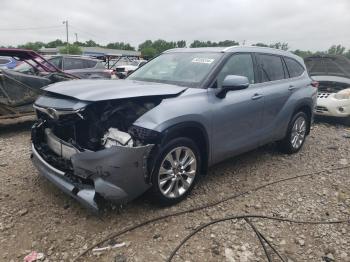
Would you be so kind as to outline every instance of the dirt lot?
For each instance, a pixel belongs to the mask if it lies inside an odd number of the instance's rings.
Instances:
[[[289,156],[278,153],[274,145],[270,145],[229,160],[210,169],[209,174],[201,179],[188,199],[174,207],[168,208],[160,208],[153,205],[143,196],[122,209],[109,210],[99,217],[93,215],[53,186],[43,178],[39,177],[30,160],[30,134],[24,126],[20,130],[1,132],[0,140],[0,261],[23,261],[23,257],[33,250],[44,253],[46,261],[69,261],[89,246],[111,233],[153,217],[197,206],[280,179],[334,167],[344,167],[350,164],[350,131],[342,126],[316,123],[301,153]],[[126,246],[99,253],[88,253],[79,261],[164,261],[184,237],[199,226],[216,218],[239,214],[257,214],[306,220],[328,220],[347,219],[350,215],[350,169],[343,169],[336,171],[329,171],[276,184],[206,209],[162,220],[137,229],[116,239],[114,243],[125,242]],[[307,225],[286,223],[259,219],[250,219],[254,224],[274,245],[283,255],[286,261],[350,261],[350,223],[326,225]],[[233,220],[213,225],[203,230],[188,241],[175,257],[173,261],[266,261],[264,251],[250,227],[242,220]],[[272,261],[279,261],[275,255]]]

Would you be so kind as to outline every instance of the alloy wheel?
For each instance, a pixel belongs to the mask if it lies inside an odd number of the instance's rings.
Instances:
[[[190,148],[183,146],[172,149],[167,155],[166,155],[161,163],[160,168],[158,174],[158,185],[160,190],[163,195],[169,198],[176,198],[184,194],[190,187],[194,180],[196,174],[197,166],[197,161],[194,152]]]
[[[303,116],[299,116],[295,121],[292,129],[291,136],[291,144],[294,149],[299,149],[303,143],[305,138],[306,132],[306,120]]]

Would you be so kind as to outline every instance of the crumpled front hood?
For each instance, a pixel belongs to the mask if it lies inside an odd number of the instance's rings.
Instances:
[[[131,80],[74,80],[72,81],[66,81],[47,86],[44,90],[51,93],[63,95],[85,101],[98,101],[119,99],[135,97],[156,96],[176,95],[187,89],[184,87],[159,83],[137,81]]]

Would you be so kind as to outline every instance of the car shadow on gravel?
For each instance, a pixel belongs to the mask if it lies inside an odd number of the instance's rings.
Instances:
[[[33,126],[34,121],[33,120],[29,120],[27,121],[21,122],[13,124],[5,125],[0,125],[0,135],[9,133],[13,132],[30,131],[32,124]]]
[[[248,177],[250,173],[240,171],[248,166],[255,166],[260,165],[261,162],[271,161],[271,157],[280,155],[284,155],[279,152],[275,143],[271,143],[240,155],[228,159],[209,168],[207,174],[201,176],[190,195],[183,201],[175,205],[167,207],[161,206],[151,201],[152,196],[147,192],[125,205],[117,206],[110,202],[106,201],[106,205],[100,215],[104,216],[108,216],[127,212],[132,209],[138,209],[144,211],[150,210],[157,213],[170,212],[178,210],[183,210],[191,207],[196,206],[220,199],[214,194],[215,199],[210,199],[210,195],[208,196],[203,188],[208,188],[212,187],[219,188],[225,184],[225,182],[221,177],[234,179],[235,177],[244,182]],[[242,192],[248,189],[245,183],[239,183],[235,184],[237,188],[232,188],[232,193],[239,189]],[[230,170],[228,175],[227,170]]]
[[[314,120],[316,124],[327,124],[335,126],[343,126],[349,128],[350,126],[346,126],[345,122],[344,124],[344,119],[335,117],[319,116],[315,116],[315,118]]]

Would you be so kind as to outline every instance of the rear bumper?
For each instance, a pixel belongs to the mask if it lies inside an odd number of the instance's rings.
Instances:
[[[51,165],[40,155],[40,151],[32,143],[32,160],[41,175],[45,177],[63,191],[77,200],[86,207],[96,211],[100,209],[100,201],[101,197],[119,204],[125,203],[135,198],[145,192],[151,186],[146,181],[146,161],[149,153],[153,145],[149,145],[141,147],[125,147],[117,146],[99,151],[94,152],[90,151],[82,152],[77,153],[71,156],[71,160],[74,174],[68,174],[58,169]],[[89,181],[92,183],[85,183],[81,181]]]

